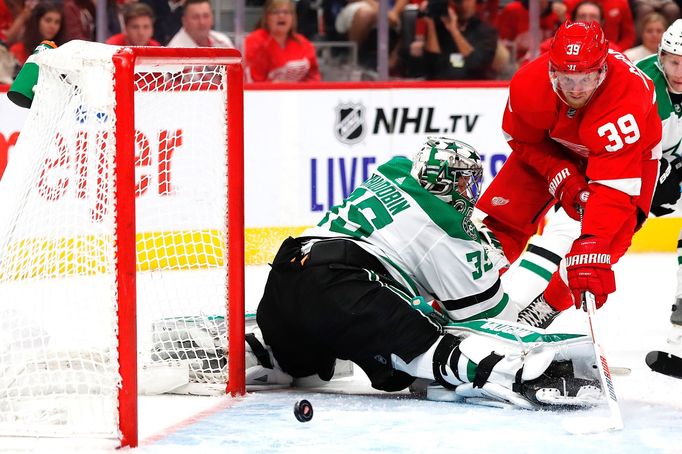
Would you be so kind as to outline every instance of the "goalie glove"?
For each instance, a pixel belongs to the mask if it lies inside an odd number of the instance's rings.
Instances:
[[[674,156],[664,156],[660,161],[660,170],[650,210],[655,216],[662,216],[674,212],[674,206],[680,198],[680,185],[682,178],[682,157]]]
[[[571,164],[562,163],[562,165],[550,172],[548,190],[550,194],[558,200],[566,213],[574,220],[580,220],[580,211],[584,210],[586,204],[590,194],[587,181],[578,171],[577,167]]]

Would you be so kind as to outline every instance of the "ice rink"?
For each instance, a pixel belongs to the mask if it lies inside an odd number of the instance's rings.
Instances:
[[[423,401],[407,394],[375,394],[362,378],[340,383],[326,392],[311,390],[283,390],[253,393],[236,400],[227,398],[164,396],[142,398],[140,413],[140,447],[134,451],[142,453],[273,452],[432,452],[575,453],[597,452],[632,453],[682,453],[682,381],[653,373],[644,364],[644,354],[653,349],[676,350],[665,343],[669,327],[670,307],[674,298],[677,258],[671,254],[628,254],[616,265],[617,291],[598,313],[603,343],[611,366],[632,368],[631,375],[614,377],[626,428],[620,432],[578,436],[569,434],[561,427],[566,418],[600,413],[600,409],[575,412],[508,410],[462,404]],[[255,309],[268,267],[258,267],[247,270],[247,308]],[[560,316],[551,329],[557,331],[586,332],[586,322],[581,311],[573,310]],[[293,404],[304,397],[314,405],[314,417],[309,423],[298,423],[293,414]]]

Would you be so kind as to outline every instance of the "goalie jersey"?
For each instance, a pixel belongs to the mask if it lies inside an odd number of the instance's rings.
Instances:
[[[302,237],[324,237],[345,238],[354,242],[379,259],[394,279],[409,292],[411,297],[419,296],[436,299],[444,311],[455,321],[495,317],[505,309],[508,299],[501,285],[498,269],[491,261],[470,218],[471,207],[466,207],[460,211],[424,189],[410,174],[412,163],[409,159],[397,157],[382,165],[341,204],[331,208],[317,226],[305,231]],[[309,248],[312,242],[320,240],[311,239],[303,248]]]

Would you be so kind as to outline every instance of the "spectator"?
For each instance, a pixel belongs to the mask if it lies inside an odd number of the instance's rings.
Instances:
[[[335,28],[338,33],[343,34],[347,34],[349,40],[356,43],[363,59],[364,48],[371,33],[376,27],[379,9],[379,2],[376,0],[347,0],[346,4],[340,11],[336,17],[335,22]]]
[[[315,50],[311,42],[295,30],[297,25],[295,7],[292,0],[267,0],[257,29],[247,36],[244,43],[245,54],[246,77],[248,82],[291,82],[320,81],[320,75]]]
[[[106,34],[105,39],[122,32],[122,7],[130,3],[135,3],[139,0],[105,0],[106,10]],[[92,0],[96,5],[98,0],[97,0]]]
[[[500,9],[499,0],[477,0],[477,12],[480,19],[492,26],[495,27],[497,26],[497,22]]]
[[[10,44],[17,42],[23,34],[25,24],[29,17],[33,8],[37,5],[38,0],[0,0],[0,39]]]
[[[7,32],[14,22],[14,18],[7,4],[4,0],[0,0],[0,40],[7,42],[7,38],[6,36]]]
[[[68,41],[76,39],[93,41],[95,37],[94,33],[95,27],[95,4],[90,0],[64,0],[63,4],[64,14],[64,40]]]
[[[123,46],[160,46],[159,42],[153,39],[153,27],[154,15],[152,9],[147,5],[143,3],[132,3],[125,6],[123,12],[124,29],[123,33],[116,34],[105,41],[109,44]]]
[[[571,12],[571,20],[574,22],[578,21],[583,22],[589,22],[593,21],[598,22],[602,27],[604,23],[604,16],[602,7],[598,1],[599,0],[583,0],[575,5]]]
[[[620,51],[633,47],[636,39],[636,34],[632,12],[629,5],[628,0],[596,0],[596,3],[601,4],[603,21],[601,24],[606,38],[610,44],[610,48]],[[564,0],[571,14],[578,4],[583,2],[579,0]]]
[[[152,8],[155,17],[153,38],[163,45],[167,45],[176,33],[181,29],[182,25],[181,21],[185,0],[141,0],[141,2],[147,4]]]
[[[642,44],[633,48],[625,50],[624,54],[633,62],[653,54],[657,53],[659,44],[664,33],[668,26],[668,22],[662,14],[655,12],[650,12],[641,19],[638,24],[640,28],[640,33]]]
[[[637,19],[639,30],[643,30],[643,24],[638,23],[644,19],[646,15],[652,12],[658,12],[666,19],[667,23],[672,24],[676,19],[680,18],[680,7],[672,0],[633,0],[632,3],[634,15]]]
[[[604,23],[604,19],[602,7],[597,0],[582,0],[571,10],[571,20],[574,22],[589,22],[594,21],[599,23],[603,27]],[[549,51],[551,44],[553,38],[548,38],[540,44],[540,54]],[[609,41],[609,48],[618,52],[622,51],[615,42]],[[529,61],[529,53],[521,60],[520,65],[523,65]]]
[[[213,14],[210,0],[186,0],[183,10],[182,19],[182,27],[171,40],[168,44],[168,47],[234,47],[232,41],[225,35],[219,32],[212,30],[213,26]]]
[[[426,26],[424,18],[419,16],[419,6],[422,0],[397,0],[387,14],[390,27],[398,34],[398,40],[389,57],[389,74],[412,78],[423,76],[423,64],[422,60]]]
[[[459,0],[454,2],[454,9],[452,4],[443,3],[445,10],[440,12],[438,7],[426,5],[426,37],[424,47],[424,57],[427,79],[436,80],[486,79],[491,77],[490,68],[496,52],[497,44],[497,33],[495,29],[480,20],[477,15],[476,0]],[[430,0],[432,4],[439,4],[434,0]]]
[[[4,44],[0,43],[0,84],[8,85],[12,83],[14,79],[14,75],[16,71],[17,62],[15,57],[10,53],[8,49]],[[0,166],[0,177],[2,170],[2,166]]]
[[[10,51],[14,56],[21,67],[28,57],[39,44],[44,40],[54,41],[58,45],[63,44],[63,12],[60,6],[46,1],[35,6],[27,20],[22,40],[14,44],[10,47]]]
[[[528,0],[514,0],[505,6],[499,16],[497,24],[500,39],[508,46],[517,59],[522,59],[528,51],[530,46],[528,30],[529,30],[529,21]],[[541,13],[540,22],[541,35],[540,40],[551,38],[557,28],[566,18],[566,8],[563,3],[546,0],[539,0]]]

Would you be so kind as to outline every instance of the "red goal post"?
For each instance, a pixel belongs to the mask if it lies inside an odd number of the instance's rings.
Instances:
[[[40,72],[33,105],[0,185],[0,279],[0,349],[0,437],[88,437],[117,438],[121,446],[138,445],[138,378],[152,371],[171,370],[175,376],[167,382],[169,392],[244,395],[244,268],[243,77],[240,52],[230,49],[117,48],[96,43],[74,42],[37,55]],[[154,379],[139,392],[158,393],[159,380]]]
[[[118,148],[117,167],[127,170],[126,174],[119,174],[116,189],[120,212],[134,213],[135,121],[128,113],[134,110],[135,64],[162,64],[169,61],[191,65],[224,65],[227,88],[226,114],[228,122],[226,135],[227,139],[229,183],[227,187],[228,193],[228,262],[232,265],[228,277],[228,297],[229,343],[227,392],[233,395],[245,394],[244,371],[244,252],[243,227],[244,223],[243,138],[243,73],[240,54],[237,50],[202,48],[193,49],[149,48],[124,48],[112,57],[115,67],[116,116],[120,123],[116,129]],[[134,295],[136,266],[135,233],[134,222],[116,226],[119,245],[118,289],[120,301],[128,300],[132,303],[119,305],[119,320],[126,320],[128,326],[119,325],[120,332],[135,332]],[[125,336],[125,342],[119,339],[119,352],[123,385],[119,393],[120,409],[136,409],[137,389],[137,366],[136,341],[133,336]],[[132,410],[120,411],[120,426],[122,435],[122,446],[137,444],[136,426],[132,427],[136,417]],[[205,81],[189,82],[195,90],[210,82]]]

